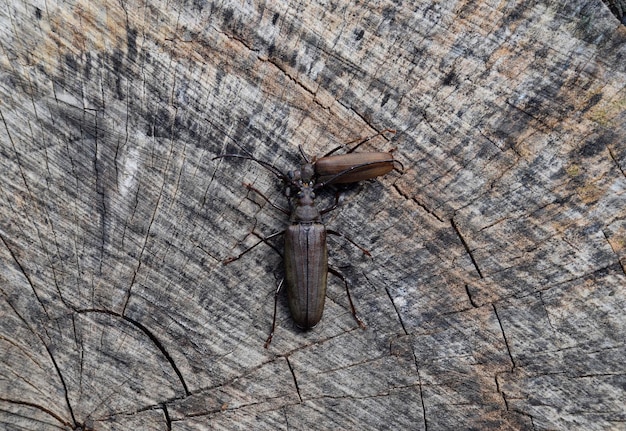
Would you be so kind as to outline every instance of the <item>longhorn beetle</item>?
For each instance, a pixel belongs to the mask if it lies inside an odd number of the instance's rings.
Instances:
[[[293,180],[298,180],[301,176],[312,179],[317,183],[332,184],[343,184],[357,182],[374,178],[385,174],[394,169],[397,163],[403,171],[402,163],[394,159],[392,152],[371,152],[353,153],[356,149],[366,142],[385,133],[397,133],[392,129],[384,129],[374,135],[361,139],[359,143],[342,155],[331,155],[343,146],[338,146],[320,158],[309,159],[300,145],[299,150],[305,163],[301,164],[299,169],[290,171],[285,175],[270,164],[257,159],[250,154],[243,155],[239,154],[224,154],[213,158],[231,157],[252,160],[260,164],[284,181],[285,195],[290,198],[290,187]],[[359,139],[344,144],[347,145]]]
[[[317,176],[316,182],[326,182],[332,177],[340,173],[350,169],[350,172],[340,176],[332,182],[336,184],[351,183],[374,178],[385,174],[394,169],[396,163],[402,167],[401,163],[394,159],[391,152],[372,152],[354,153],[354,151],[366,142],[376,137],[385,133],[395,133],[394,129],[384,129],[376,134],[363,139],[345,154],[339,155],[331,155],[341,147],[337,147],[319,159],[314,159],[312,163]],[[300,151],[307,160],[300,147]],[[350,144],[356,140],[346,144]]]
[[[285,194],[289,201],[289,210],[276,205],[261,192],[250,184],[243,184],[247,189],[255,192],[272,206],[290,217],[290,224],[285,230],[265,237],[238,255],[224,260],[225,265],[241,257],[259,244],[282,234],[285,235],[283,256],[289,306],[293,319],[297,326],[303,329],[313,328],[322,318],[327,284],[327,275],[329,271],[340,278],[344,283],[352,314],[361,328],[365,329],[365,324],[357,315],[345,277],[329,266],[326,239],[326,233],[342,236],[361,250],[366,255],[370,256],[369,252],[342,234],[326,228],[322,221],[322,215],[336,208],[340,197],[336,193],[334,205],[321,211],[316,208],[314,204],[316,190],[331,184],[343,182],[353,182],[381,175],[393,169],[393,156],[390,160],[381,156],[363,157],[359,154],[381,154],[386,155],[390,153],[365,153],[344,155],[352,158],[355,163],[337,171],[333,163],[327,163],[322,171],[325,181],[315,182],[315,164],[311,162],[300,148],[304,161],[299,170],[290,171],[286,176],[272,165],[250,155],[224,154],[217,156],[213,159],[233,157],[252,160],[260,164],[282,180],[285,186]],[[275,292],[274,312],[271,332],[263,347],[267,348],[271,342],[275,328],[278,296],[283,286],[283,280],[279,284]],[[319,160],[338,158],[342,156],[330,156],[336,149]]]

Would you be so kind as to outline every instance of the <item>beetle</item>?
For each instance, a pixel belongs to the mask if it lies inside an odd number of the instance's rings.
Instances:
[[[340,173],[344,172],[344,174],[336,178],[332,183],[339,184],[351,183],[374,178],[385,174],[394,169],[396,163],[403,167],[399,161],[395,160],[391,152],[373,152],[353,153],[356,149],[366,142],[376,137],[385,133],[395,133],[394,129],[384,129],[376,134],[363,139],[345,154],[339,155],[331,155],[341,147],[337,147],[322,157],[314,160],[311,163],[317,176],[316,180],[319,182],[326,182],[332,177]],[[307,159],[301,148],[299,148],[304,158]]]
[[[299,169],[293,170],[284,175],[269,163],[256,159],[249,153],[245,155],[235,154],[224,154],[217,157],[232,157],[252,160],[260,164],[282,180],[284,184],[284,193],[289,199],[291,192],[292,182],[302,178],[314,179],[316,183],[333,184],[347,184],[375,178],[385,174],[396,168],[396,163],[403,170],[403,164],[395,159],[391,152],[371,152],[353,153],[356,149],[366,142],[385,133],[397,133],[392,129],[384,129],[374,135],[361,139],[359,143],[344,154],[338,155],[332,155],[343,146],[335,148],[320,158],[309,158],[300,145],[298,148],[305,163],[301,164]],[[358,139],[343,145],[347,145],[360,139]]]
[[[316,181],[315,164],[309,161],[304,152],[300,149],[305,160],[298,170],[290,171],[286,176],[272,165],[250,155],[224,154],[217,156],[213,159],[232,157],[248,159],[257,162],[283,181],[285,185],[284,193],[289,201],[289,210],[275,204],[261,192],[249,184],[243,184],[247,189],[256,193],[273,207],[290,216],[290,225],[284,230],[263,238],[237,256],[225,259],[224,264],[228,264],[238,259],[262,242],[284,234],[284,252],[283,257],[287,287],[288,304],[295,324],[304,330],[312,328],[321,320],[325,301],[328,271],[338,276],[344,283],[353,316],[361,328],[365,328],[365,324],[357,315],[345,277],[328,265],[327,234],[340,235],[359,248],[365,254],[369,256],[369,252],[344,235],[326,228],[322,220],[322,215],[336,208],[340,197],[336,193],[334,205],[321,211],[315,207],[316,190],[328,185],[341,182],[347,177],[354,183],[358,173],[363,178],[373,178],[381,174],[373,175],[375,166],[379,173],[381,161],[377,158],[347,165],[347,167],[334,173],[327,171],[323,181]],[[284,283],[281,280],[275,292],[274,313],[271,332],[265,343],[265,349],[270,345],[275,329],[277,300]],[[347,154],[354,160],[363,160],[360,156],[355,159],[356,154]],[[331,163],[332,169],[336,170],[337,163]],[[393,161],[391,167],[386,172],[393,170]],[[321,158],[337,157],[328,155]]]
[[[345,171],[350,171],[333,182],[337,184],[357,182],[364,180],[371,179],[385,174],[394,169],[394,159],[392,153],[378,152],[347,154],[331,156],[326,156],[316,160],[314,164],[315,171],[318,176],[318,181],[325,182],[331,177]]]
[[[321,211],[314,206],[315,189],[325,185],[321,183],[315,184],[308,178],[294,180],[293,187],[297,186],[298,190],[294,199],[295,207],[290,216],[290,225],[283,231],[269,237],[284,233],[284,263],[288,302],[293,321],[299,328],[306,330],[315,327],[322,318],[325,301],[328,271],[338,276],[344,283],[353,316],[361,328],[365,329],[365,325],[356,312],[345,277],[328,265],[328,255],[326,238],[328,233],[343,236],[342,234],[326,228],[322,221],[322,214],[334,209],[336,205]],[[275,330],[277,301],[283,283],[281,282],[275,292],[274,311],[271,332],[265,343],[265,349],[270,345]],[[247,188],[258,194],[275,207],[286,213],[290,211],[281,208],[272,203],[258,190],[249,184],[245,184]],[[357,245],[366,255],[370,256],[370,252]],[[267,241],[268,237],[259,242]]]

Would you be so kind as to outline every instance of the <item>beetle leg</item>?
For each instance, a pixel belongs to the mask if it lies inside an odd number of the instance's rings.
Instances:
[[[265,348],[267,349],[272,340],[274,334],[276,322],[277,304],[278,298],[284,282],[284,278],[283,278],[278,285],[276,291],[275,290],[274,307],[273,320],[271,330],[269,335],[265,342],[264,347]]]
[[[346,290],[347,295],[353,316],[354,318],[362,329],[366,328],[365,324],[358,316],[350,294],[347,281],[345,277],[339,272],[329,266],[328,271],[341,279],[344,283]]]
[[[337,208],[338,207],[341,194],[341,191],[338,190],[335,194],[335,200],[333,205],[329,207],[322,210],[320,210],[320,214],[322,215],[327,213]]]
[[[369,251],[359,245],[350,238],[347,236],[339,232],[335,231],[331,229],[326,229],[327,233],[330,234],[343,237],[345,239],[361,250],[364,254],[370,257],[371,257],[371,255]]]
[[[260,191],[250,184],[248,183],[243,183],[244,187],[245,187],[249,190],[253,191],[256,193],[272,206],[276,209],[288,215],[290,214],[290,211],[279,206],[275,204]]]
[[[298,145],[299,150],[301,155],[307,164],[309,164],[311,163],[310,159],[306,154],[303,149],[301,145]]]
[[[343,145],[348,145],[361,139],[361,140],[356,146],[346,152],[350,153],[354,151],[364,143],[373,139],[388,132],[389,133],[395,134],[397,130],[387,128],[371,136],[363,138],[359,138],[351,141]]]
[[[399,161],[395,159],[393,161],[394,164],[396,163],[400,166],[400,169],[399,169],[394,165],[394,171],[395,170],[401,174],[403,174],[405,169],[403,164]]]
[[[347,144],[345,144],[336,147],[327,153],[321,158],[326,157],[327,157],[331,155],[340,149]],[[348,143],[353,142],[355,141],[351,141]]]
[[[387,128],[371,136],[363,138],[357,138],[353,140],[347,142],[333,149],[324,155],[323,158],[331,155],[338,150],[343,146],[346,146],[358,141],[360,141],[356,146],[346,152],[351,153],[363,144],[368,141],[373,139],[378,136],[382,135],[387,132],[395,134],[397,130]]]
[[[262,238],[256,243],[238,255],[229,257],[223,261],[223,264],[226,265],[240,258],[261,243],[265,243],[274,249],[280,254],[271,244],[267,243],[267,240],[278,236],[284,234],[284,230],[272,234],[264,238]]]

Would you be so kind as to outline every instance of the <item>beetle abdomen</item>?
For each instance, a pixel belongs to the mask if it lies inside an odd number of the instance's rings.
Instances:
[[[292,316],[296,325],[304,329],[308,329],[314,327],[322,317],[325,299],[328,272],[327,259],[326,231],[324,225],[319,223],[297,224],[288,226],[285,232],[285,250],[284,257],[287,286],[288,301]]]

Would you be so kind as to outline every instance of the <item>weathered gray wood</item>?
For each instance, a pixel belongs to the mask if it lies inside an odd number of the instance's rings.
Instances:
[[[271,429],[423,429],[600,430],[625,428],[626,332],[626,30],[600,0],[559,2],[499,1],[453,2],[275,2],[53,1],[7,2],[0,13],[0,293],[0,424],[6,429]],[[360,331],[352,318],[341,282],[331,277],[325,315],[317,328],[304,334],[293,327],[284,298],[279,302],[278,327],[271,348],[262,349],[271,321],[274,288],[280,276],[280,257],[264,244],[229,266],[220,262],[257,241],[257,237],[283,228],[286,218],[242,187],[248,181],[284,206],[276,178],[253,162],[211,159],[217,154],[245,149],[285,171],[296,166],[300,143],[308,154],[320,155],[339,144],[387,127],[399,130],[393,140],[376,139],[363,149],[392,150],[407,169],[348,191],[342,208],[327,215],[327,223],[372,251],[372,260],[339,239],[330,239],[331,261],[349,278],[355,303],[368,328]]]
[[[626,0],[602,0],[608,6],[611,11],[622,23],[626,25]]]

